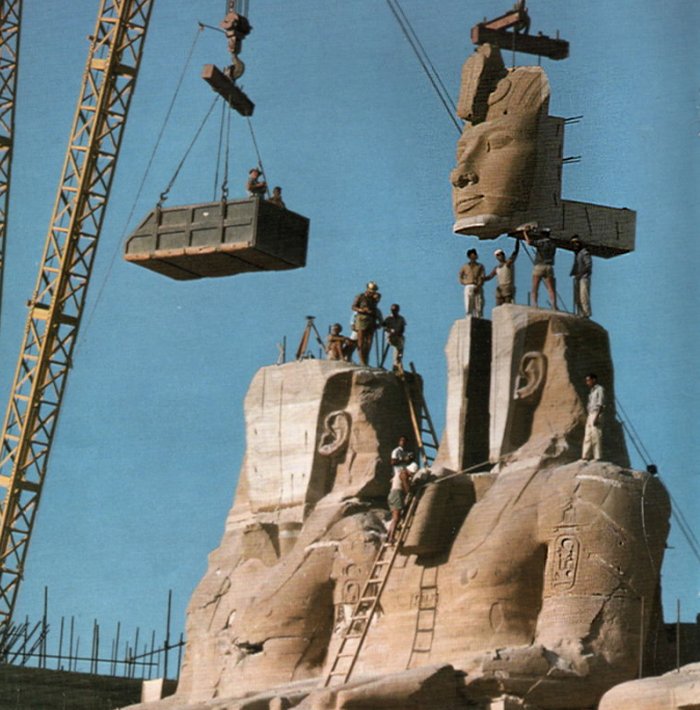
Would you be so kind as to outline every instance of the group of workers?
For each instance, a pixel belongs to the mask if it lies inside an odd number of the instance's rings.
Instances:
[[[259,168],[255,167],[249,170],[249,176],[246,186],[247,192],[250,197],[263,197],[266,195],[268,188],[267,182],[262,178],[262,173]],[[267,200],[268,202],[284,209],[286,207],[281,195],[283,189],[279,186],[274,186],[271,195]]]
[[[340,322],[332,324],[327,340],[326,351],[329,359],[336,360],[352,361],[352,354],[357,350],[360,364],[367,366],[375,332],[380,328],[384,329],[387,341],[382,358],[382,364],[388,347],[393,347],[393,368],[398,369],[402,364],[405,341],[406,319],[401,315],[399,303],[391,304],[391,314],[384,319],[378,306],[381,296],[378,286],[375,282],[369,281],[364,292],[357,295],[353,302],[352,337],[344,336]]]
[[[497,249],[494,253],[497,263],[487,276],[483,265],[479,263],[477,249],[471,248],[466,253],[468,261],[462,267],[459,273],[459,281],[464,287],[465,315],[482,318],[484,305],[483,292],[483,284],[496,277],[497,283],[495,298],[496,306],[515,302],[515,262],[519,253],[520,243],[519,234],[516,233],[517,240],[514,250],[508,258],[502,249]],[[528,245],[533,247],[535,252],[533,267],[530,305],[537,307],[540,283],[544,281],[552,309],[558,310],[554,269],[556,246],[550,236],[551,232],[547,227],[536,232],[530,226],[522,229],[522,235]],[[573,279],[575,314],[585,318],[591,318],[590,288],[592,269],[592,258],[589,250],[581,241],[577,234],[569,240],[575,255],[570,275]]]

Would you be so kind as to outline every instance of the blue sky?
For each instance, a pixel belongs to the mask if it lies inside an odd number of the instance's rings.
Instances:
[[[163,627],[167,589],[174,589],[174,627],[182,628],[186,603],[224,529],[243,453],[243,397],[255,370],[277,360],[277,344],[286,334],[289,351],[294,351],[308,314],[316,314],[321,331],[336,320],[347,323],[351,300],[370,278],[379,282],[386,303],[399,302],[409,323],[407,356],[424,376],[429,404],[439,430],[444,422],[445,378],[443,347],[452,322],[463,315],[457,272],[473,239],[452,235],[449,181],[457,135],[385,3],[379,0],[283,2],[279,0],[252,0],[250,14],[254,30],[244,47],[244,88],[257,105],[253,123],[269,180],[284,187],[286,205],[312,219],[308,266],[304,270],[178,283],[125,263],[120,255],[125,235],[156,203],[214,96],[198,75],[204,63],[225,64],[228,57],[222,36],[209,30],[199,36],[188,75],[142,194],[136,193],[200,21],[218,25],[225,4],[218,0],[157,0],[99,249],[75,363],[71,373],[16,613],[40,617],[44,584],[50,589],[50,618],[75,614],[86,638],[95,617],[107,632],[121,619],[123,633]],[[697,39],[700,5],[689,0],[665,2],[531,0],[532,30],[569,39],[571,58],[562,62],[543,61],[552,86],[551,114],[584,117],[581,123],[567,127],[566,155],[582,155],[582,162],[565,168],[564,197],[638,210],[635,253],[594,264],[593,317],[609,330],[615,359],[617,394],[685,515],[693,521],[700,492],[695,464],[700,457],[696,423],[700,417],[697,314],[698,136],[700,132],[700,83]],[[47,2],[25,2],[5,288],[0,336],[0,392],[6,402],[51,211],[97,7],[96,0],[51,4],[51,29],[47,31]],[[461,65],[472,49],[468,29],[480,19],[501,14],[511,3],[401,0],[404,9],[455,100]],[[664,602],[670,618],[680,597],[685,620],[694,618],[699,606],[697,562],[674,524],[663,571]],[[218,135],[218,110],[208,125],[169,197],[170,206],[212,200]],[[256,155],[244,120],[234,117],[231,138],[231,196],[239,195]],[[558,256],[559,291],[570,306],[569,254]],[[521,303],[527,291],[529,266],[521,259],[517,277]],[[488,267],[493,250],[508,240],[477,244]],[[487,313],[493,304],[492,283],[487,288]],[[534,61],[518,54],[516,64]]]

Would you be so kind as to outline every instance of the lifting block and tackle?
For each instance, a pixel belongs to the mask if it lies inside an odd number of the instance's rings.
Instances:
[[[235,11],[235,2],[231,2],[226,15],[219,25],[226,36],[228,49],[231,56],[231,64],[222,71],[213,64],[206,64],[202,73],[202,78],[211,86],[213,90],[225,99],[229,106],[245,117],[249,117],[253,115],[255,105],[245,93],[237,86],[236,81],[244,74],[245,66],[239,56],[242,49],[243,40],[248,36],[252,28],[247,18]]]

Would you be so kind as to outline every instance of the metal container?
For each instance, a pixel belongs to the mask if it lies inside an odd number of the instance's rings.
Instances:
[[[177,280],[225,276],[248,272],[295,269],[305,266],[308,239],[309,221],[306,217],[277,206],[257,196],[249,199],[156,209],[150,213],[126,241],[124,259]]]

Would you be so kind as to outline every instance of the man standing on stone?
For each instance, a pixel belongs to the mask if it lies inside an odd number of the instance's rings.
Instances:
[[[495,298],[497,307],[505,303],[514,303],[515,289],[515,280],[514,263],[519,252],[520,241],[516,239],[516,247],[508,259],[502,249],[497,249],[494,253],[498,263],[489,275],[484,278],[485,282],[497,276],[497,284]]]
[[[603,387],[598,384],[598,379],[596,373],[590,373],[585,378],[585,382],[589,389],[589,393],[587,405],[587,415],[581,459],[599,461],[602,457],[602,421],[605,404],[605,393]]]
[[[592,272],[592,258],[590,253],[586,247],[580,240],[576,234],[571,238],[571,243],[575,253],[574,260],[570,274],[573,278],[574,304],[576,314],[585,318],[590,318],[591,314],[590,295],[590,283]]]
[[[388,345],[393,347],[393,368],[396,369],[401,365],[404,351],[406,320],[400,313],[400,305],[395,303],[391,305],[391,315],[385,318],[383,322],[383,327],[387,335]]]
[[[391,458],[393,473],[390,492],[388,498],[388,503],[391,514],[391,522],[389,527],[387,540],[390,545],[395,542],[394,536],[396,529],[406,502],[406,498],[410,491],[408,466],[412,459],[412,455],[406,451],[407,439],[404,435],[398,439],[398,446],[392,451]]]
[[[538,308],[538,294],[540,281],[544,280],[549,296],[552,309],[557,310],[554,268],[556,246],[550,238],[550,231],[547,227],[540,230],[540,237],[535,240],[527,227],[523,232],[527,244],[534,247],[536,252],[534,262],[532,280],[531,301],[530,305]]]
[[[357,333],[358,349],[360,364],[367,366],[372,344],[373,336],[379,321],[379,313],[377,305],[381,297],[376,283],[370,281],[367,285],[366,290],[356,296],[353,302],[352,309],[356,314],[354,320],[354,329]]]
[[[483,265],[478,262],[478,254],[476,249],[473,248],[468,250],[466,254],[468,262],[463,265],[459,274],[459,281],[464,287],[464,295],[466,316],[473,316],[479,318],[483,318],[483,306],[482,285],[485,278],[485,271]]]

